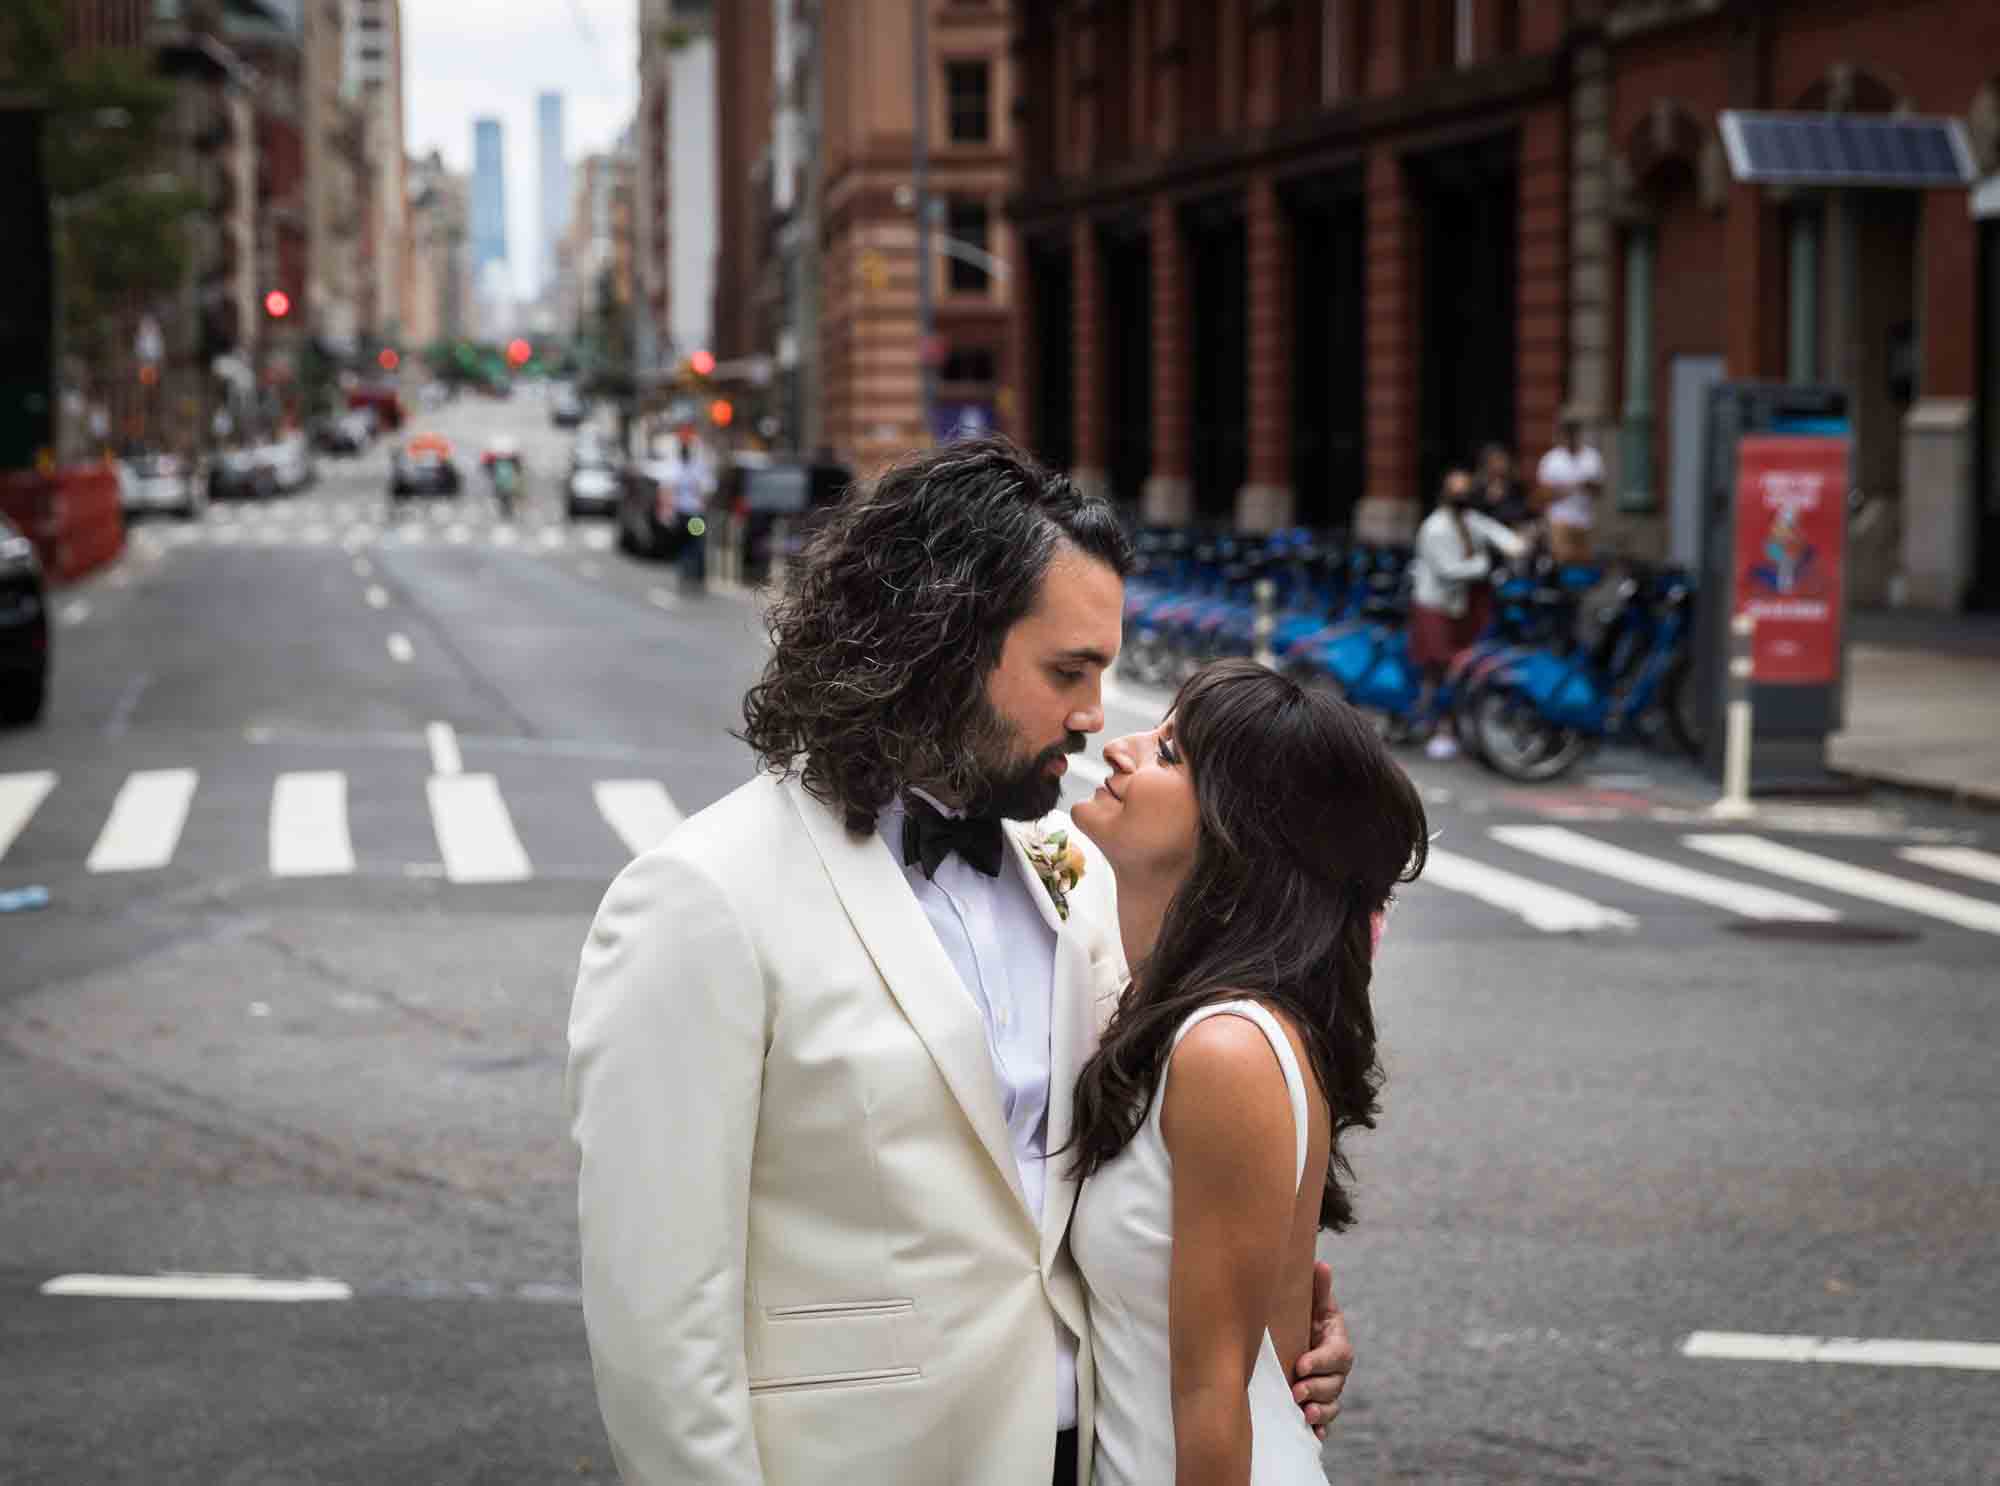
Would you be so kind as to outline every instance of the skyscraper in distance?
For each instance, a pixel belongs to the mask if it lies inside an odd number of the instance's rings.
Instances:
[[[471,213],[471,244],[475,282],[482,279],[487,264],[507,262],[505,175],[502,124],[497,118],[483,118],[474,120],[474,160]]]
[[[537,96],[539,160],[538,268],[541,288],[545,290],[557,280],[559,245],[566,226],[570,191],[568,169],[564,152],[564,111],[562,94],[546,90]]]

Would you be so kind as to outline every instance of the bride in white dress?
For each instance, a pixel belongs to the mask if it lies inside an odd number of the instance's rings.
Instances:
[[[1315,1235],[1354,1219],[1341,1134],[1373,1123],[1380,1077],[1369,991],[1375,937],[1393,887],[1421,871],[1428,831],[1420,799],[1369,724],[1345,704],[1249,662],[1221,662],[1189,680],[1160,728],[1106,746],[1112,776],[1072,817],[1116,871],[1121,934],[1135,974],[1078,1085],[1072,1158],[1086,1177],[1070,1229],[1071,1250],[1088,1288],[1096,1377],[1095,1486],[1317,1486],[1325,1481],[1318,1440],[1297,1407],[1283,1359],[1301,1356],[1308,1334]]]

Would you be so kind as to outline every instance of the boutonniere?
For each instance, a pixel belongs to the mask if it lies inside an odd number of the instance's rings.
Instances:
[[[1047,891],[1060,917],[1066,921],[1069,914],[1068,894],[1073,891],[1085,871],[1086,860],[1081,848],[1072,842],[1066,830],[1038,831],[1026,844],[1026,850],[1038,876]]]

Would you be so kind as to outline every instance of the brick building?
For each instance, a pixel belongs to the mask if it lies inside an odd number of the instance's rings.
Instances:
[[[1977,174],[2000,170],[2000,9],[1986,0],[1824,0],[1820,3],[1618,5],[1582,44],[1601,51],[1609,84],[1603,224],[1617,261],[1607,339],[1614,352],[1602,414],[1616,424],[1617,501],[1633,543],[1692,559],[1702,525],[1696,497],[1701,387],[1716,375],[1839,384],[1848,394],[1858,506],[1850,542],[1850,585],[1858,603],[1901,599],[1933,609],[2000,600],[2000,451],[1996,451],[2000,235],[1960,183],[1922,185],[1900,170],[1820,169],[1797,185],[1743,180],[1741,151],[1726,151],[1721,124],[1725,110],[1774,111],[1802,129],[1828,131],[1839,115],[1956,122]]]
[[[2000,455],[1995,222],[2000,188],[1838,177],[1776,187],[1724,149],[1724,110],[1778,111],[1818,129],[1832,113],[1942,119],[1983,174],[2000,165],[2000,8],[1981,0],[1142,0],[1086,5],[1016,0],[1011,9],[1020,75],[1039,80],[1014,102],[1023,133],[1012,213],[1021,237],[1013,384],[1029,441],[1156,520],[1347,526],[1372,539],[1407,536],[1444,467],[1496,438],[1533,460],[1567,404],[1607,455],[1606,545],[1692,561],[1703,531],[1696,470],[1703,388],[1718,375],[1835,382],[1849,390],[1861,508],[1853,541],[1856,595],[1949,607],[2000,590]]]
[[[914,199],[911,189],[915,99],[913,13],[909,0],[857,0],[820,7],[819,221],[822,295],[818,323],[824,442],[859,469],[873,469],[931,436],[923,426]],[[938,202],[933,247],[938,418],[944,425],[990,424],[1006,416],[997,396],[1009,338],[1009,285],[973,261],[947,255],[943,238],[1001,257],[1002,207],[1012,180],[1015,124],[1003,102],[1014,94],[1005,10],[956,0],[927,0],[929,191]]]
[[[1262,528],[1300,521],[1403,537],[1446,464],[1485,439],[1538,446],[1562,402],[1571,245],[1566,238],[1570,130],[1564,5],[1494,0],[1322,0],[1318,3],[1161,0],[1083,7],[1024,0],[1014,6],[1022,74],[1047,81],[1018,103],[1026,133],[1015,209],[1027,272],[1018,315],[1024,432],[1047,452],[1162,522],[1197,517]]]

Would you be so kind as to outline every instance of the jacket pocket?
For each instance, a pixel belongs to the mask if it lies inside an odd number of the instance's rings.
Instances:
[[[914,1366],[811,1376],[801,1376],[750,1381],[748,1391],[753,1397],[779,1395],[846,1388],[865,1387],[916,1381],[923,1375]]]
[[[902,1381],[919,1375],[925,1358],[917,1339],[918,1317],[915,1300],[906,1296],[802,1302],[764,1306],[752,1315],[753,1335],[748,1353],[753,1360],[752,1392],[792,1388],[834,1387]]]
[[[765,1308],[766,1319],[775,1322],[804,1320],[858,1318],[895,1315],[914,1311],[914,1300],[909,1298],[889,1298],[891,1299],[843,1301],[770,1307]]]

